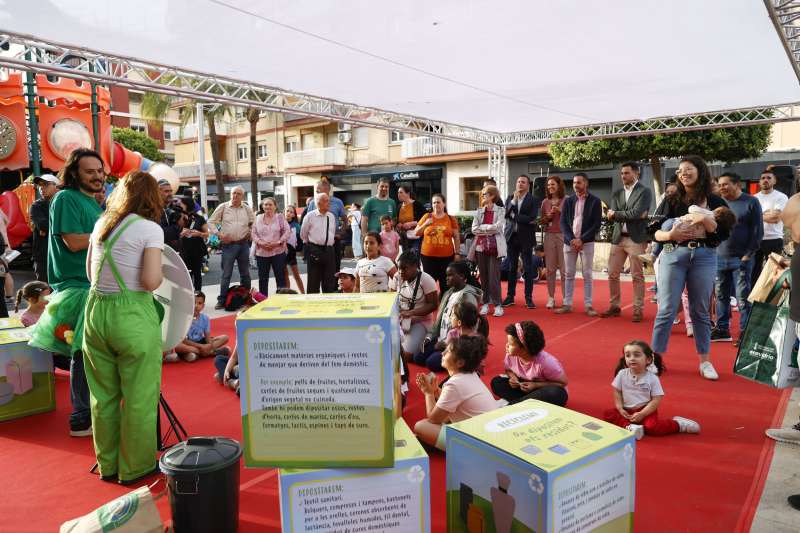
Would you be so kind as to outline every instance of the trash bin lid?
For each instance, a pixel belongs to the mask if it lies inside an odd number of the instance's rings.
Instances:
[[[187,440],[179,443],[168,449],[160,458],[159,465],[162,472],[168,475],[193,474],[209,473],[225,469],[238,461],[242,454],[242,449],[239,443],[235,440],[223,437],[192,437]]]

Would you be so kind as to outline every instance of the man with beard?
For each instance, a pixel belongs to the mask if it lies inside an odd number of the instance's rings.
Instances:
[[[761,173],[759,183],[760,191],[754,195],[761,205],[763,222],[763,238],[756,253],[751,280],[755,282],[760,275],[764,263],[771,253],[781,254],[784,246],[784,226],[780,216],[788,201],[788,197],[782,192],[775,189],[776,177],[772,170],[767,169]]]
[[[65,187],[52,198],[49,215],[48,258],[47,270],[48,281],[54,291],[49,299],[49,303],[32,333],[30,344],[41,349],[71,357],[70,372],[70,396],[72,404],[72,412],[70,416],[70,436],[92,436],[92,430],[88,387],[85,374],[82,347],[84,309],[90,286],[86,271],[86,259],[90,236],[102,211],[95,198],[95,194],[103,190],[106,177],[104,164],[100,155],[95,151],[81,148],[72,152],[58,176]]]

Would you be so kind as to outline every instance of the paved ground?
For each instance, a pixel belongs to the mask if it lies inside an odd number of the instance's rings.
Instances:
[[[800,512],[793,510],[786,502],[787,495],[800,493],[800,446],[776,443],[766,483],[760,499],[759,506],[750,531],[754,533],[795,533],[800,531]],[[788,427],[797,423],[800,416],[800,389],[795,388],[789,401],[783,421],[783,427]]]
[[[800,531],[800,512],[795,511],[788,506],[785,498],[790,494],[800,493],[800,446],[793,445],[777,444],[775,448],[767,479],[759,503],[758,509],[752,525],[751,532],[762,533],[795,533]],[[208,303],[205,312],[212,318],[223,316],[231,313],[212,309],[219,292],[219,282],[221,271],[220,263],[221,255],[212,254],[209,265],[210,269],[203,277],[203,290],[206,294]],[[800,389],[795,389],[790,400],[783,422],[783,426],[791,426],[800,419]],[[12,270],[16,289],[34,278],[32,270]],[[306,281],[305,264],[300,261],[299,265],[304,284]],[[257,271],[252,268],[251,273],[254,286],[257,286]],[[356,262],[352,260],[344,259],[343,266],[353,267]],[[238,272],[235,268],[231,284],[238,283]],[[598,279],[606,279],[606,273],[596,272],[594,276]],[[275,281],[270,279],[270,295],[275,291]],[[289,281],[294,288],[294,280]],[[629,277],[622,275],[624,280]],[[14,309],[10,306],[9,313]]]

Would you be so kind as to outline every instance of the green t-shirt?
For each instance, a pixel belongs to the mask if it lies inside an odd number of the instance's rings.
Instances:
[[[73,252],[68,249],[61,236],[65,234],[91,234],[102,210],[95,199],[75,189],[65,189],[56,194],[51,202],[49,214],[49,223],[50,227],[48,257],[48,282],[56,290],[62,290],[72,287],[83,287],[88,288],[90,284],[86,274],[86,266],[87,250]]]
[[[361,211],[363,217],[366,217],[368,222],[368,231],[381,232],[381,226],[380,220],[382,216],[387,215],[393,219],[397,219],[397,210],[395,201],[390,198],[383,200],[376,197],[370,197],[365,203]]]

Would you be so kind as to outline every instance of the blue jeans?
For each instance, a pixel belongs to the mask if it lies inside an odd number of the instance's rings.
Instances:
[[[224,376],[225,369],[229,360],[230,356],[220,355],[215,356],[214,364],[216,369],[219,373],[221,377],[225,377]],[[234,367],[231,373],[231,378],[238,378],[238,364],[234,366]]]
[[[266,296],[268,295],[269,276],[270,268],[273,271],[276,281],[277,288],[284,288],[286,285],[285,271],[286,259],[286,253],[282,253],[277,255],[266,257],[256,256],[256,260],[258,268],[259,286],[259,292]]]
[[[523,265],[524,279],[524,293],[526,301],[532,300],[532,295],[534,282],[533,261],[533,246],[521,246],[515,233],[507,243],[507,257],[509,268],[508,273],[507,298],[513,300],[516,292],[517,274],[519,257],[521,256]]]
[[[222,271],[220,293],[218,300],[219,303],[224,303],[228,292],[233,271],[234,263],[238,263],[238,267],[240,278],[240,284],[249,289],[251,286],[251,279],[249,269],[249,241],[226,244],[222,245]]]
[[[708,354],[710,350],[710,342],[711,322],[709,312],[711,294],[713,289],[717,266],[717,257],[715,248],[700,247],[693,249],[683,246],[678,246],[670,251],[664,249],[660,255],[660,265],[658,273],[658,310],[655,318],[651,345],[654,352],[662,354],[666,352],[674,320],[681,305],[681,295],[685,286],[688,292],[689,310],[693,325],[695,346],[698,354]]]
[[[72,356],[70,364],[70,396],[72,407],[72,411],[69,418],[70,426],[74,428],[80,428],[85,425],[91,425],[91,418],[89,390],[84,368],[84,359],[82,351],[78,351]]]
[[[414,355],[413,360],[417,365],[426,367],[433,372],[439,372],[444,370],[441,364],[443,356],[442,352],[436,349],[436,342],[431,341],[426,344],[423,351]]]
[[[734,295],[734,288],[740,314],[740,336],[744,331],[750,311],[751,305],[747,298],[751,289],[751,275],[753,270],[754,262],[752,258],[744,262],[738,257],[717,257],[716,284],[717,308],[717,329],[729,331],[731,314],[730,297]]]

